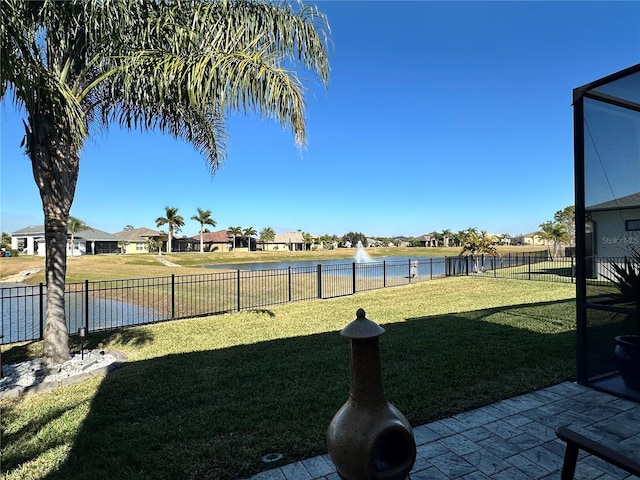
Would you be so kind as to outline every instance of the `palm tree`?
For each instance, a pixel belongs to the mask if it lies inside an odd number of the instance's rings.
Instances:
[[[563,223],[547,221],[538,226],[542,229],[535,234],[546,240],[553,242],[553,254],[555,258],[557,256],[559,244],[562,242],[569,242],[571,239],[570,235]]]
[[[303,244],[303,250],[307,250],[307,245],[310,245],[310,249],[312,249],[314,241],[314,237],[309,233],[305,232],[302,232]]]
[[[127,129],[159,130],[190,142],[203,154],[213,174],[225,155],[225,114],[231,111],[256,111],[292,129],[297,145],[306,144],[305,88],[294,67],[302,67],[328,85],[328,26],[325,16],[314,7],[299,3],[231,0],[187,2],[153,2],[82,0],[26,2],[22,0],[0,0],[0,101],[9,93],[17,107],[24,111],[25,135],[23,141],[41,197],[45,224],[47,300],[43,363],[58,364],[70,359],[65,313],[66,227],[76,188],[82,146],[94,128],[102,129],[113,122]]]
[[[262,242],[267,244],[273,242],[275,239],[275,234],[274,230],[270,227],[264,227],[260,232],[260,238]]]
[[[476,228],[470,228],[466,230],[466,235],[463,242],[461,254],[465,255],[470,255],[473,259],[474,267],[474,271],[480,270],[481,266],[479,268],[476,255],[480,255],[499,256],[496,246],[497,238],[483,230],[479,232]]]
[[[200,223],[200,252],[203,253],[204,251],[203,236],[205,228],[205,225],[210,225],[213,227],[215,227],[217,223],[214,219],[211,218],[211,210],[203,210],[198,207],[197,210],[197,215],[192,216],[191,219],[196,221]]]
[[[251,236],[257,234],[257,231],[252,227],[248,227],[243,230],[242,235],[246,237],[247,237],[247,245],[248,251],[251,251]]]
[[[236,246],[236,236],[241,235],[242,235],[242,227],[238,226],[234,227],[230,227],[227,229],[227,233],[232,235],[233,237],[233,249],[235,252]]]
[[[11,235],[5,232],[2,232],[1,235],[0,247],[6,248],[10,248],[11,246]]]
[[[79,219],[69,215],[67,229],[71,236],[70,243],[71,241],[71,256],[74,256],[75,246],[75,234],[83,230],[87,230],[92,229],[86,223]]]
[[[165,209],[165,217],[158,217],[156,220],[156,225],[159,227],[164,225],[168,225],[168,232],[167,253],[172,253],[172,239],[174,233],[178,233],[185,223],[183,217],[177,214],[178,208],[174,207],[170,207],[166,206]]]

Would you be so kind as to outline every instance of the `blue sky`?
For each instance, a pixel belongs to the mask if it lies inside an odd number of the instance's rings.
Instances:
[[[204,161],[190,145],[156,133],[125,132],[114,126],[89,140],[82,153],[79,181],[71,213],[93,227],[112,233],[128,225],[152,228],[166,206],[175,206],[187,222],[181,233],[195,236],[200,226],[189,219],[198,208],[210,209],[219,229],[234,226],[333,234],[360,231],[369,236],[419,235],[445,229],[456,231],[470,227],[514,235],[534,231],[557,211],[573,203],[573,160],[572,89],[640,62],[640,2],[434,2],[333,1],[316,3],[329,18],[332,34],[330,87],[326,90],[305,72],[300,74],[308,79],[308,146],[298,151],[290,131],[256,115],[230,114],[228,155],[220,170],[211,177]],[[0,230],[8,232],[43,223],[42,209],[28,159],[19,146],[23,135],[21,118],[7,97],[1,108]]]

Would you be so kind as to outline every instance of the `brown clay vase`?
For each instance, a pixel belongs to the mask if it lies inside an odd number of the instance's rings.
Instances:
[[[410,424],[400,411],[386,400],[382,383],[378,338],[384,332],[383,328],[366,318],[364,309],[358,309],[357,318],[340,332],[342,336],[350,339],[350,387],[349,398],[336,414],[330,424],[327,433],[327,445],[329,454],[340,477],[345,480],[401,480],[407,477],[415,461],[416,453],[416,445]]]

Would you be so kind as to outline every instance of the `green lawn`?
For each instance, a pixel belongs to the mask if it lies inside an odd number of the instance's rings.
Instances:
[[[567,284],[462,277],[451,278],[331,299],[281,305],[262,310],[171,322],[90,337],[91,347],[120,350],[130,358],[124,367],[104,379],[91,380],[50,393],[30,395],[20,400],[2,400],[2,479],[182,479],[191,478],[234,479],[247,477],[261,470],[260,458],[268,452],[283,452],[288,463],[326,452],[325,433],[328,423],[348,396],[348,342],[337,332],[355,318],[357,308],[365,308],[368,317],[384,326],[386,332],[380,339],[383,376],[387,398],[403,412],[414,426],[575,377],[575,317],[574,286]],[[40,353],[40,343],[3,351],[3,361]]]

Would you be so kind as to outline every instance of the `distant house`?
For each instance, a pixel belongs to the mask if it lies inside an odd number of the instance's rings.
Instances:
[[[371,238],[367,237],[367,246],[370,248],[375,247],[379,247],[384,246],[384,243],[378,240]]]
[[[116,252],[118,248],[118,237],[112,234],[96,229],[87,229],[75,233],[73,245],[71,243],[71,233],[68,233],[67,252],[67,256],[79,256],[87,254],[91,255]],[[11,233],[11,241],[12,249],[18,250],[21,254],[45,256],[46,250],[45,234],[43,225],[26,227]]]
[[[306,247],[304,243],[303,237],[301,232],[285,232],[287,233],[276,234],[273,242],[266,243],[262,242],[262,248],[266,251],[300,251],[308,249],[311,246]]]
[[[226,229],[214,232],[207,232],[203,234],[204,252],[229,252],[232,242],[232,237],[228,233]],[[197,242],[193,248],[197,251],[199,251],[200,245],[200,234],[190,237]]]
[[[497,243],[501,245],[511,245],[511,239],[508,235],[502,234],[489,234],[489,236],[493,236],[497,239]]]
[[[149,253],[149,247],[148,243],[150,239],[155,241],[162,246],[163,250],[166,250],[167,235],[159,231],[146,228],[137,228],[135,229],[125,230],[115,233],[114,236],[118,238],[119,245],[121,252],[126,254],[145,253]]]
[[[416,239],[420,247],[437,247],[438,243],[437,239],[433,236],[429,234],[424,234],[426,235],[422,235]]]
[[[540,236],[538,232],[530,232],[532,233],[525,234],[516,238],[517,242],[525,246],[548,246],[552,243],[551,240],[546,239]]]
[[[453,239],[448,236],[441,236],[441,240],[434,236],[429,234],[426,234],[416,238],[416,240],[419,244],[419,246],[424,247],[436,247],[441,246],[448,247],[453,246],[452,241]]]

